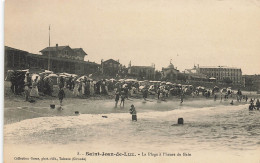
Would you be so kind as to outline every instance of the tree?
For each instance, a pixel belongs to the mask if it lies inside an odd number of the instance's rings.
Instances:
[[[225,77],[224,79],[223,77],[223,82],[229,85],[230,84],[233,82],[229,77]]]
[[[245,86],[247,89],[248,87],[250,91],[251,91],[254,84],[253,83],[253,78],[247,77],[245,79]]]
[[[186,76],[184,74],[180,73],[177,74],[177,79],[179,80],[186,81]]]
[[[156,81],[161,80],[162,76],[161,72],[157,71],[155,71],[155,80],[158,80]]]

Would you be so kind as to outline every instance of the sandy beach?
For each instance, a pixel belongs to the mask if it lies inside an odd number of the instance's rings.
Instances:
[[[134,161],[155,162],[161,160],[168,162],[176,161],[181,162],[226,162],[226,160],[238,162],[244,162],[245,160],[255,162],[259,159],[259,130],[260,126],[259,115],[260,111],[249,112],[247,102],[234,102],[234,106],[229,104],[231,99],[224,101],[201,98],[189,98],[187,97],[181,105],[179,99],[175,98],[165,101],[159,101],[150,97],[147,101],[132,98],[126,100],[124,108],[114,108],[114,99],[98,99],[100,100],[87,99],[67,98],[64,102],[63,110],[50,108],[48,104],[53,103],[57,104],[58,100],[47,99],[43,100],[39,100],[35,103],[22,102],[23,98],[12,102],[5,100],[5,121],[4,132],[5,152],[6,160],[13,162],[28,162],[32,161],[32,157],[43,159],[42,162],[52,162],[48,160],[54,157],[60,162],[68,162],[72,160],[63,160],[63,158],[74,159],[78,159],[83,158],[90,162],[111,161],[111,162]],[[135,153],[135,157],[126,156],[120,157],[114,156],[108,157],[86,155],[94,152],[115,153]],[[131,104],[134,104],[137,110],[138,122],[132,122],[129,110]],[[180,126],[176,124],[179,117],[184,117],[184,125]],[[19,157],[29,158],[29,160],[14,160]],[[79,111],[80,115],[75,115],[75,111]],[[75,162],[83,162],[79,160],[73,160]],[[164,152],[164,156],[158,156]],[[49,159],[44,161],[43,157]],[[180,152],[181,156],[177,157]]]
[[[142,99],[142,95],[138,94],[125,100],[125,108],[119,106],[115,108],[114,96],[112,92],[106,96],[97,95],[93,97],[89,97],[81,98],[72,96],[70,90],[65,90],[68,96],[64,100],[62,109],[59,108],[59,102],[57,97],[42,96],[33,103],[25,102],[24,97],[11,94],[8,88],[5,89],[4,125],[5,162],[34,162],[38,160],[42,162],[81,162],[85,160],[91,162],[100,162],[105,160],[112,162],[137,162],[142,160],[144,162],[156,162],[160,161],[167,162],[226,162],[226,160],[237,162],[244,162],[249,160],[256,163],[259,159],[259,133],[260,123],[259,119],[260,111],[249,112],[248,107],[249,101],[238,102],[235,96],[231,97],[227,100],[221,100],[219,98],[215,101],[213,97],[207,98],[201,96],[185,96],[183,103],[181,105],[179,97],[170,97],[164,101],[157,99],[155,95],[150,95],[146,101]],[[138,122],[132,122],[129,111],[131,104],[133,104],[137,111]],[[244,92],[249,98],[260,98],[255,92]],[[177,119],[181,117],[184,118],[184,125],[177,125]],[[50,108],[50,104],[55,104],[55,109]],[[230,105],[231,100],[234,100],[234,105]],[[77,110],[80,114],[74,114]],[[107,154],[114,155],[108,157]]]

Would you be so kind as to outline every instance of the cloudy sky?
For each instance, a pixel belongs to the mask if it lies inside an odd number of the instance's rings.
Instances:
[[[195,63],[201,66],[217,66],[222,65],[242,68],[243,74],[260,74],[260,0],[219,0],[217,1],[209,0],[119,0],[5,0],[5,45],[24,50],[38,54],[40,50],[48,46],[48,29],[51,24],[51,46],[55,46],[56,42],[60,45],[68,45],[73,48],[82,47],[88,55],[85,60],[94,61],[100,63],[100,59],[119,59],[122,64],[127,65],[131,59],[132,65],[150,65],[154,62],[157,69],[168,66],[171,58],[173,64],[181,71],[187,68],[192,68]]]

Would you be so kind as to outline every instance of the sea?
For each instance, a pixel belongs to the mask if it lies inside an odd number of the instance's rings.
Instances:
[[[146,158],[151,160],[162,159],[167,162],[173,161],[178,158],[180,162],[203,162],[208,159],[212,161],[221,162],[226,162],[227,160],[234,160],[238,162],[259,162],[260,158],[260,111],[248,111],[248,104],[232,105],[226,105],[222,104],[214,106],[206,105],[207,101],[199,101],[185,105],[168,102],[148,101],[134,103],[137,111],[137,121],[132,121],[130,113],[92,114],[82,114],[70,116],[64,116],[42,117],[24,120],[19,122],[4,125],[4,144],[6,148],[5,153],[12,159],[19,156],[31,156],[27,151],[31,151],[35,157],[51,156],[52,154],[59,160],[60,156],[65,157],[68,155],[84,157],[95,159],[103,159],[107,158],[102,153],[115,153],[123,154],[119,158],[126,157],[124,154],[137,158]],[[115,104],[109,101],[101,103],[105,107],[110,108]],[[177,124],[178,118],[184,118],[184,125]],[[169,108],[173,107],[176,109],[163,110],[163,108]],[[6,152],[11,150],[15,152]]]

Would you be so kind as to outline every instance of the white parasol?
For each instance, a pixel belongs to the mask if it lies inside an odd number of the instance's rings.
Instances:
[[[58,75],[56,74],[49,74],[48,77],[58,77]]]
[[[33,74],[31,78],[32,78],[32,81],[34,81],[38,75],[38,80],[36,81],[39,81],[41,77],[37,74]]]

